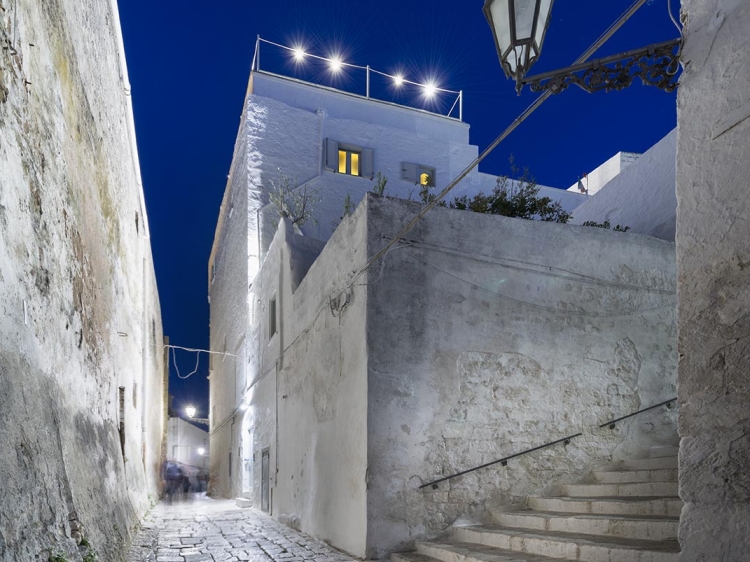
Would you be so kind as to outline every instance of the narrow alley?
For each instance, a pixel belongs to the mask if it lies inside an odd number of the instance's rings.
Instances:
[[[282,524],[256,509],[237,507],[233,500],[214,500],[203,495],[191,495],[189,499],[169,503],[161,502],[144,517],[143,527],[136,538],[126,558],[127,562],[231,562],[240,561],[273,562],[349,562],[353,559],[321,542]]]

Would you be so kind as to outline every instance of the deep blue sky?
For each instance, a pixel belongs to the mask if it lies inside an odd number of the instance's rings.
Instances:
[[[363,1],[317,0],[215,0],[209,3],[192,0],[120,0],[120,11],[133,96],[136,127],[165,332],[177,346],[208,348],[207,263],[233,150],[257,35],[285,45],[303,41],[311,52],[323,54],[340,49],[346,61],[390,72],[401,67],[412,80],[435,75],[441,87],[465,91],[464,120],[471,125],[471,142],[483,149],[536,97],[527,91],[519,98],[499,67],[491,33],[482,13],[482,0],[441,1],[391,0]],[[510,153],[543,185],[566,187],[619,151],[643,152],[676,126],[676,97],[637,83],[625,92],[590,95],[575,88],[549,100],[481,165],[483,172],[507,174]],[[629,0],[557,0],[541,58],[530,74],[568,65],[633,2]],[[597,55],[603,56],[675,37],[677,33],[667,14],[667,0],[652,0]],[[201,417],[208,414],[208,360],[204,354],[197,374],[186,380],[178,380],[171,366],[170,391],[178,408],[194,401]],[[262,68],[279,72],[294,71],[265,47]],[[193,371],[196,355],[178,351],[177,357],[182,374]]]

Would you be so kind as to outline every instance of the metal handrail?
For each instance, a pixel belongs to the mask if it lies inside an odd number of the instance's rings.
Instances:
[[[616,419],[607,422],[598,426],[601,428],[609,426],[610,429],[614,429],[616,427],[616,423],[634,416],[647,411],[666,405],[668,409],[671,409],[671,403],[677,401],[677,397],[668,400],[652,406],[646,408]]]
[[[493,461],[426,483],[419,486],[418,489],[422,489],[430,486],[434,489],[437,489],[439,483],[482,469],[497,464],[507,466],[509,460],[560,443],[569,444],[572,439],[584,435],[581,433],[577,433],[545,444],[522,451],[497,460]],[[665,405],[671,410],[671,403],[677,401],[676,397],[640,410],[627,415],[607,422],[598,426],[600,428],[609,426],[610,429],[615,429],[616,423],[642,413]]]
[[[436,488],[439,483],[492,465],[500,463],[504,466],[506,466],[508,460],[563,442],[565,445],[569,444],[572,439],[581,436],[582,432],[572,435],[517,453],[470,469],[465,470],[419,486],[420,489],[430,486]]]

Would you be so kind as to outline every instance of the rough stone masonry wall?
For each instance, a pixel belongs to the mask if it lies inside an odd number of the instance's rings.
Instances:
[[[129,136],[126,99],[121,82],[116,23],[109,2],[45,0],[0,0],[0,285],[0,561],[47,560],[51,550],[60,549],[70,561],[82,559],[70,534],[82,525],[84,536],[99,553],[99,560],[121,561],[134,523],[158,492],[158,470],[163,432],[162,333],[158,297]],[[119,387],[124,387],[124,420],[119,416]],[[124,421],[124,459],[117,426]]]
[[[686,502],[680,522],[681,561],[747,561],[750,544],[750,308],[750,97],[750,3],[742,0],[683,0],[683,17],[687,17],[683,62],[685,66],[678,97],[677,196],[678,202],[677,235],[679,344],[680,454],[679,474],[681,498]]]
[[[592,467],[641,452],[651,444],[676,443],[675,414],[664,409],[640,416],[614,430],[597,428],[598,424],[675,396],[676,348],[674,244],[643,236],[585,227],[529,221],[435,208],[369,273],[367,314],[368,360],[368,555],[379,557],[420,537],[440,532],[460,517],[481,518],[486,506],[519,504],[529,494],[552,493],[557,484],[581,480]],[[368,218],[370,256],[419,210],[418,204],[371,197]],[[584,435],[565,447],[559,445],[542,451],[441,484],[438,489],[416,489],[423,483],[582,431]]]

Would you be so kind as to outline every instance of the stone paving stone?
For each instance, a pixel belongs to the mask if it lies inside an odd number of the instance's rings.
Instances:
[[[127,562],[352,562],[356,560],[317,540],[283,525],[267,515],[251,508],[240,508],[231,500],[213,500],[202,495],[195,495],[183,501],[158,504],[147,516],[126,557]]]

